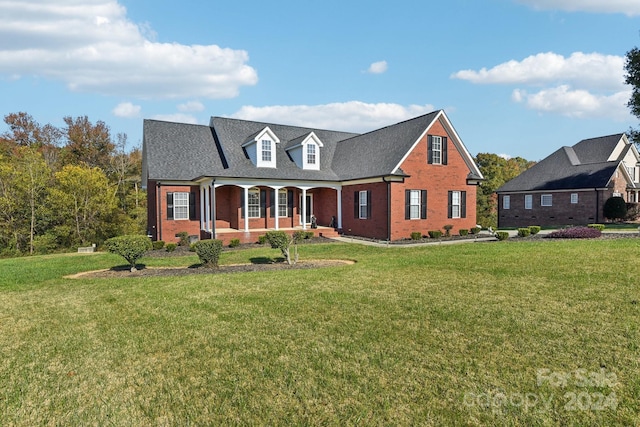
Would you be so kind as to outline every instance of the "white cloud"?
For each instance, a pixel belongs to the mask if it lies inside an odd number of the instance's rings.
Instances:
[[[318,105],[270,106],[263,107],[245,106],[231,116],[240,119],[277,123],[285,122],[290,125],[355,132],[366,132],[386,126],[424,114],[434,111],[433,105],[415,105],[403,106],[398,104],[382,103],[373,104],[356,101]]]
[[[187,45],[155,42],[155,36],[147,24],[136,25],[127,18],[126,9],[115,0],[0,0],[0,74],[7,76],[37,76],[64,82],[71,90],[151,99],[196,97],[225,98],[237,96],[240,86],[256,84],[257,72],[248,65],[248,53],[242,50],[234,50],[213,45]]]
[[[140,116],[141,109],[141,105],[135,105],[130,102],[124,102],[117,105],[112,111],[113,114],[118,117],[129,118],[136,118]]]
[[[596,95],[582,89],[572,89],[567,84],[556,87],[541,90],[532,94],[520,89],[515,89],[511,99],[517,102],[522,102],[529,108],[537,111],[555,113],[569,117],[584,118],[599,118],[606,117],[618,121],[626,121],[632,119],[626,104],[631,96],[631,91],[622,91],[607,95]]]
[[[151,117],[152,119],[179,123],[198,124],[197,118],[191,115],[182,113],[176,113],[172,114],[161,114],[155,115]]]
[[[640,15],[640,2],[637,0],[517,0],[519,3],[531,6],[536,9],[545,10],[561,10],[573,12],[580,11],[598,13],[622,13],[631,16]]]
[[[372,63],[369,67],[367,71],[368,73],[375,74],[381,74],[386,72],[388,68],[388,66],[387,62],[383,60],[384,61],[380,61]]]
[[[206,108],[205,107],[201,102],[197,101],[191,101],[181,104],[178,105],[178,110],[182,112],[197,112],[202,111]]]
[[[512,60],[495,66],[489,69],[483,68],[477,71],[473,70],[462,70],[455,73],[450,77],[480,84],[527,84],[536,85],[561,82],[569,82],[600,89],[620,89],[624,87],[624,57],[597,53],[586,54],[581,52],[576,52],[567,57],[549,52],[530,56],[521,61]]]

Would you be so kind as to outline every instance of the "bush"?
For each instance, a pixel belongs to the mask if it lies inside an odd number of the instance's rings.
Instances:
[[[503,241],[508,239],[509,237],[509,233],[505,231],[497,231],[495,234],[496,238],[500,241]]]
[[[530,234],[531,233],[529,228],[518,228],[518,232],[517,233],[518,237],[528,237]]]
[[[177,248],[177,244],[175,243],[170,243],[166,244],[165,248],[167,252],[173,252]]]
[[[44,235],[34,236],[33,247],[34,253],[39,254],[47,254],[52,252],[57,249],[57,241],[56,236],[49,232],[46,232]]]
[[[152,248],[155,250],[159,250],[165,247],[165,242],[162,240],[157,240],[159,241],[154,241],[152,244]]]
[[[305,239],[312,239],[314,236],[315,235],[313,231],[307,231],[305,237]]]
[[[282,254],[289,265],[295,264],[298,260],[297,244],[299,240],[303,239],[306,234],[304,231],[296,231],[291,237],[283,231],[268,231],[265,235],[267,240],[273,249],[280,249]],[[293,243],[294,247],[294,255],[292,260],[290,252],[290,247]]]
[[[613,196],[606,200],[603,209],[603,213],[604,217],[613,220],[621,220],[626,216],[627,212],[627,208],[626,203],[622,197],[617,196]]]
[[[548,234],[546,237],[549,238],[568,238],[566,239],[574,238],[572,239],[581,238],[596,238],[600,237],[602,233],[599,229],[595,228],[587,227],[573,227],[569,228],[558,230]]]
[[[432,230],[427,232],[430,238],[436,238],[436,239],[441,237],[442,235],[442,231],[438,230]]]
[[[640,219],[640,203],[626,203],[627,213],[625,217],[624,218],[625,221],[629,221],[631,222],[636,221],[639,217]]]
[[[188,232],[180,232],[175,235],[179,238],[178,246],[188,246],[189,244],[189,236]]]
[[[422,233],[420,232],[412,232],[411,235],[411,239],[414,240],[420,240],[422,237]]]
[[[459,231],[459,235],[462,236],[467,236],[469,232],[469,230],[467,229],[460,229]]]
[[[450,237],[451,233],[450,232],[452,228],[453,230],[453,225],[449,224],[448,224],[443,227],[443,228],[445,231],[445,237]]]
[[[539,226],[529,226],[530,233],[531,235],[535,235],[539,233],[541,229],[541,227]]]
[[[206,240],[201,240],[193,244],[193,247],[198,256],[200,261],[205,267],[210,268],[218,268],[218,264],[220,255],[222,251],[223,245],[222,241],[217,239],[204,239]]]
[[[603,224],[597,224],[593,223],[595,224],[588,224],[587,226],[588,228],[592,228],[596,229],[600,231],[603,231],[605,229],[605,225]]]
[[[263,245],[267,243],[266,237],[265,235],[261,235],[259,236],[258,237],[258,242],[259,244],[263,244]]]
[[[238,247],[240,244],[240,239],[236,238],[234,238],[230,240],[229,247],[234,248],[234,247]],[[196,251],[197,253],[197,248]]]
[[[146,251],[152,249],[152,245],[151,241],[147,236],[139,235],[127,235],[111,238],[105,241],[105,246],[109,252],[117,254],[123,257],[129,264],[131,268],[131,271],[136,271],[136,261],[142,257]]]
[[[470,229],[471,234],[476,235],[481,231],[481,228],[479,227],[474,227]]]

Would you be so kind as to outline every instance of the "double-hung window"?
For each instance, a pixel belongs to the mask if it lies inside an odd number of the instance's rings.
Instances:
[[[571,204],[577,204],[578,202],[578,193],[571,193],[570,200]]]
[[[442,137],[438,136],[432,136],[432,144],[431,149],[432,163],[435,164],[441,164],[442,162]]]
[[[528,210],[530,210],[532,209],[533,201],[533,196],[529,194],[524,196],[524,208]]]
[[[506,210],[510,209],[510,196],[508,195],[504,195],[503,198],[503,209]]]
[[[368,192],[366,191],[360,191],[359,194],[359,218],[361,219],[365,219],[369,216],[367,216],[368,200]]]
[[[448,191],[448,218],[466,218],[466,191]]]
[[[541,206],[552,206],[552,194],[542,194],[541,197]]]
[[[189,192],[173,192],[173,219],[178,220],[189,220]]]
[[[278,216],[281,217],[287,217],[288,208],[287,203],[288,198],[287,195],[287,190],[285,189],[280,189],[278,192]]]
[[[365,190],[363,191],[354,191],[354,217],[357,219],[367,219],[371,218],[371,190]]]
[[[405,219],[427,219],[427,190],[405,190]]]
[[[271,141],[267,139],[261,141],[261,157],[263,162],[271,162],[272,160],[272,150]]]
[[[316,146],[314,143],[310,143],[306,145],[307,149],[307,164],[311,165],[315,165],[316,163]]]
[[[260,218],[260,191],[257,189],[250,189],[248,192],[248,218]]]

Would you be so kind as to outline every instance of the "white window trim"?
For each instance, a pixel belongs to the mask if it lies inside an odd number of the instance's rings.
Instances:
[[[189,192],[173,192],[173,220],[189,220]]]
[[[422,203],[421,199],[422,197],[421,190],[410,190],[410,219],[421,219],[421,211]]]
[[[534,195],[528,194],[524,196],[524,209],[529,210],[531,210],[533,207],[533,196]]]
[[[368,205],[369,202],[367,198],[367,191],[365,190],[359,192],[359,219],[368,219],[367,215]]]
[[[503,209],[505,210],[509,210],[510,208],[510,195],[504,195],[503,198]]]
[[[572,193],[571,192],[570,199],[571,204],[577,204],[579,199],[578,194],[579,193]]]
[[[282,218],[286,218],[288,214],[288,196],[287,189],[280,189],[278,192],[278,217]],[[284,195],[283,200],[282,200],[281,196]]]
[[[431,136],[432,145],[431,149],[432,153],[432,164],[442,164],[442,138],[441,136],[437,136],[433,135],[435,136]]]
[[[553,206],[553,203],[552,194],[541,194],[541,206],[548,207]],[[548,203],[545,203],[545,198],[547,198],[548,199]]]
[[[260,218],[260,189],[248,189],[247,212],[247,218]],[[257,200],[257,204],[255,203],[252,204],[252,199]],[[257,212],[257,215],[254,213]]]
[[[460,218],[461,216],[461,192],[459,191],[452,191],[451,200],[451,217],[454,218]],[[508,197],[510,196],[505,196]],[[503,200],[504,202],[504,197]]]
[[[316,144],[314,143],[310,143],[306,144],[306,164],[310,166],[315,166],[317,163],[317,156],[318,148]]]
[[[273,144],[271,140],[269,139],[263,139],[260,143],[260,148],[261,162],[266,163],[264,164],[269,164],[273,162]],[[268,159],[264,158],[268,156]]]

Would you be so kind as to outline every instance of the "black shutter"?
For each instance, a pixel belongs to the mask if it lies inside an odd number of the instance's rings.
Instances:
[[[411,197],[411,190],[405,190],[405,218],[406,220],[411,219],[410,211],[411,205],[410,207]]]
[[[447,218],[452,218],[452,191],[448,191],[448,214]]]
[[[372,216],[372,205],[371,190],[368,190],[366,194],[367,194],[367,219],[371,218]]]
[[[354,193],[354,217],[355,219],[359,219],[359,193],[360,192],[356,191]]]
[[[421,190],[421,219],[426,219],[427,217],[427,190]]]
[[[196,193],[194,192],[190,192],[189,195],[189,219],[191,220],[195,220],[197,219],[196,212]]]
[[[266,216],[266,198],[267,198],[265,189],[261,189],[260,192],[260,218],[265,218]]]
[[[293,217],[294,196],[293,190],[287,190],[288,215],[289,217]]]
[[[442,163],[443,165],[447,165],[447,137],[442,137],[442,155],[441,153],[442,159]]]
[[[427,137],[427,150],[428,164],[432,164],[433,163],[432,146],[432,137],[433,136],[429,135]]]
[[[460,200],[461,205],[460,210],[461,211],[460,216],[462,218],[466,218],[466,191],[461,191],[460,194],[461,202]]]
[[[270,208],[270,217],[273,218],[275,217],[276,205],[275,207],[276,201],[275,203],[276,198],[277,190],[273,189],[270,192],[269,200],[270,200],[269,204]]]
[[[243,187],[241,190],[241,202],[240,200],[241,208],[241,218],[245,218],[245,191]]]
[[[174,219],[174,215],[173,196],[173,192],[168,192],[167,195],[167,219],[172,220]]]

